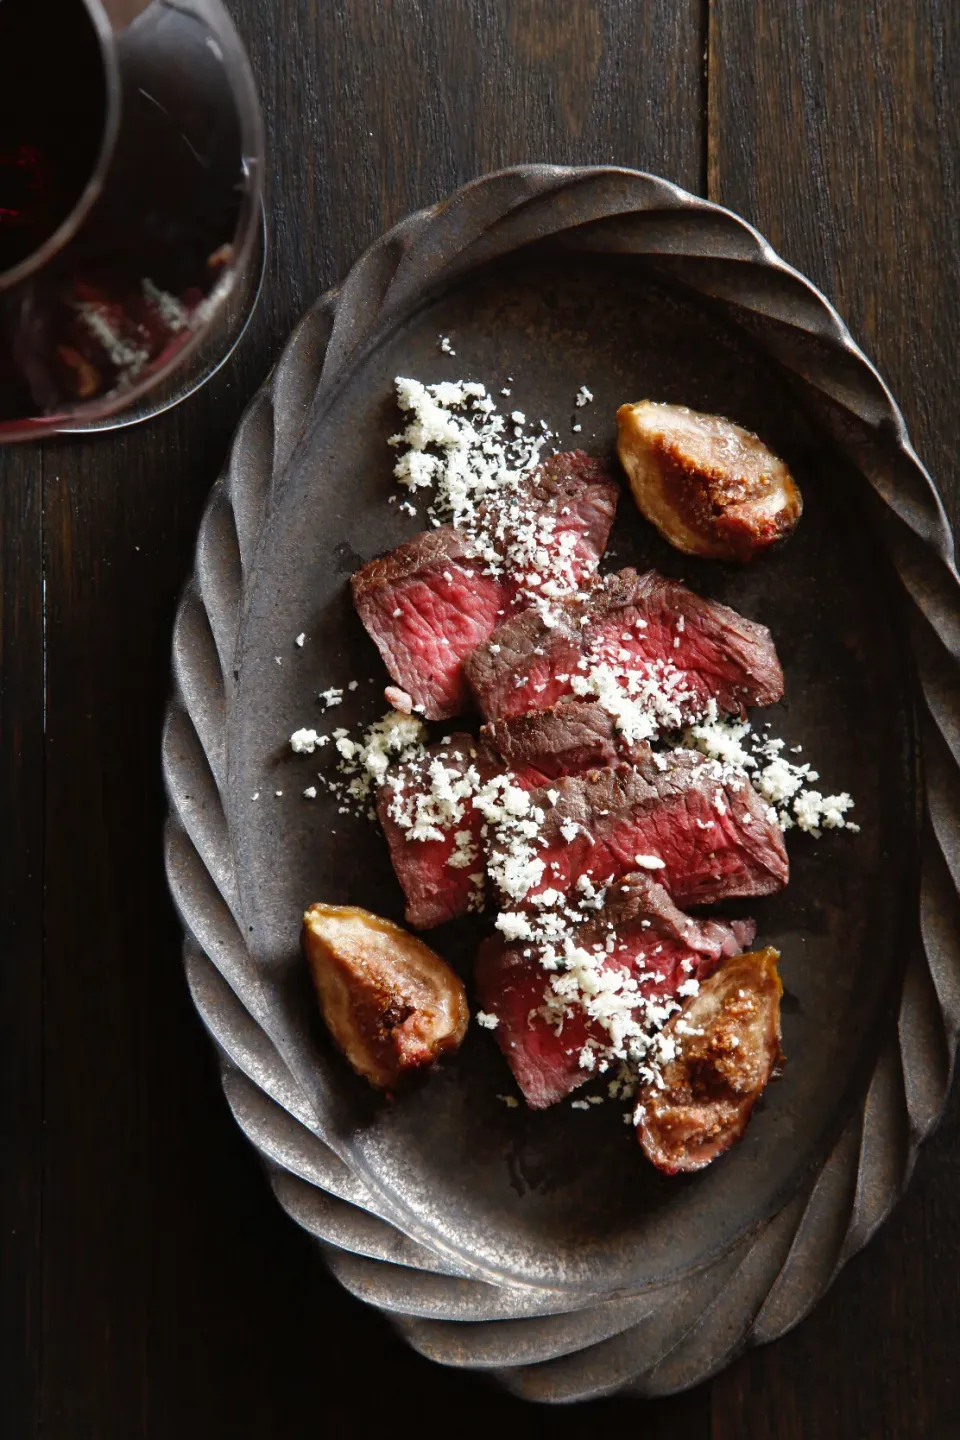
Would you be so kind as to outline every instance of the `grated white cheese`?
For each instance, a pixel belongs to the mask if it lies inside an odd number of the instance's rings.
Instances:
[[[811,785],[821,777],[808,762],[797,764],[785,758],[786,742],[778,737],[758,735],[748,721],[726,721],[718,718],[716,703],[710,700],[707,714],[700,722],[686,727],[680,743],[724,764],[735,765],[750,773],[750,780],[759,795],[768,802],[766,818],[784,830],[797,828],[819,839],[823,829],[845,829],[856,833],[860,827],[845,818],[855,803],[847,792],[825,797]],[[790,746],[790,753],[800,754],[802,746]],[[722,801],[717,806],[719,813],[725,812]],[[764,729],[769,730],[771,722],[765,722]]]
[[[801,793],[794,802],[793,810],[797,826],[818,838],[822,828],[844,828],[855,830],[859,828],[845,819],[846,811],[853,807],[854,802],[847,792],[825,797],[817,790],[808,790]]]
[[[542,449],[552,433],[544,421],[536,421],[539,433],[526,434],[527,416],[520,410],[512,411],[508,422],[497,410],[483,383],[465,380],[425,385],[414,379],[398,377],[395,382],[398,404],[411,417],[405,428],[389,441],[402,452],[394,465],[395,478],[410,490],[432,490],[433,498],[426,510],[431,524],[452,523],[461,531],[473,555],[482,560],[485,573],[495,577],[506,573],[546,618],[552,601],[577,593],[579,578],[576,534],[558,529],[558,518],[529,497],[529,478],[540,462]]]
[[[533,931],[528,917],[520,912],[503,911],[498,914],[494,926],[501,932],[508,943],[533,938]]]
[[[338,727],[331,735],[318,735],[315,730],[303,729],[295,732],[289,742],[294,753],[308,754],[331,743],[338,757],[337,768],[340,779],[321,774],[317,777],[340,802],[339,813],[368,813],[372,818],[376,815],[369,805],[371,793],[380,787],[392,762],[423,754],[427,729],[419,718],[392,710],[369,727],[359,740],[352,740],[346,728]]]
[[[593,696],[616,722],[617,728],[628,741],[635,743],[652,740],[665,731],[678,731],[700,709],[688,673],[671,662],[638,654],[622,644],[611,659],[608,641],[601,636],[588,642],[585,651],[577,661],[577,673],[567,677],[574,693],[580,697]],[[638,630],[646,628],[646,621],[637,616],[635,625]],[[586,613],[580,620],[581,625],[588,625],[591,617]],[[620,638],[629,642],[632,637],[628,631]]]
[[[498,1016],[480,1010],[476,1012],[476,1022],[483,1028],[491,1030],[496,1029],[500,1022]]]
[[[329,736],[320,734],[314,729],[303,728],[295,732],[290,738],[290,747],[295,754],[312,754],[318,748],[323,746],[329,742]]]

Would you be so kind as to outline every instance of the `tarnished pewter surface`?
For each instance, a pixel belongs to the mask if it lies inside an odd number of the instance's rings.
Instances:
[[[935,489],[911,449],[896,405],[825,299],[738,217],[638,172],[530,167],[484,178],[386,234],[303,320],[240,427],[227,470],[212,494],[174,635],[175,690],[163,744],[171,813],[166,843],[170,883],[187,931],[187,967],[198,1008],[223,1054],[225,1086],[237,1119],[267,1160],[280,1203],[319,1240],[342,1283],[392,1315],[416,1348],[445,1363],[488,1368],[530,1399],[569,1400],[619,1389],[659,1395],[698,1383],[748,1343],[771,1339],[799,1321],[896,1202],[949,1090],[960,1003],[960,809],[958,689],[960,610],[951,539]],[[756,429],[793,467],[807,510],[793,542],[747,570],[694,562],[667,549],[625,498],[607,565],[653,564],[772,626],[785,667],[788,697],[770,719],[820,769],[823,789],[853,791],[860,836],[793,837],[791,888],[753,906],[763,940],[783,950],[785,1077],[768,1092],[742,1145],[700,1177],[668,1182],[643,1164],[615,1106],[592,1112],[506,1110],[496,1098],[510,1080],[490,1037],[472,1033],[459,1057],[422,1090],[386,1107],[334,1055],[318,1023],[296,943],[300,912],[311,899],[356,902],[398,916],[401,902],[379,835],[326,801],[301,801],[312,767],[286,752],[289,732],[318,720],[317,691],[358,678],[361,687],[327,719],[352,726],[381,714],[383,671],[350,606],[346,579],[355,566],[419,527],[388,505],[394,374],[426,380],[474,376],[496,391],[513,375],[509,402],[597,454],[612,450],[616,404],[645,395],[718,411]],[[438,947],[467,969],[475,931],[465,925],[434,934]],[[574,416],[573,396],[585,382],[596,400]],[[440,354],[439,335],[450,335],[457,358]]]

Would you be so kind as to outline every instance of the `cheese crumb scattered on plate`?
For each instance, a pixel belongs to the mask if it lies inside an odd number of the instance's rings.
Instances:
[[[297,754],[312,754],[316,749],[320,748],[329,742],[329,736],[321,735],[314,729],[303,728],[295,732],[290,738],[290,749]]]
[[[483,1028],[491,1030],[496,1029],[499,1024],[499,1017],[481,1010],[476,1012],[476,1019],[478,1024]]]

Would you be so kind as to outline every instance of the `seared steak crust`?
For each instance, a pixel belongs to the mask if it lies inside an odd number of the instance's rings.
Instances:
[[[593,577],[604,553],[622,488],[607,462],[579,450],[551,455],[530,475],[519,497],[521,516],[548,517],[551,537],[545,542],[547,551],[556,556],[567,546],[564,536],[573,536],[573,542],[568,551],[570,582],[577,585]],[[508,546],[512,524],[508,515],[504,523],[504,533]],[[529,603],[528,597],[520,597],[524,606]],[[505,556],[508,548],[501,543]]]
[[[596,702],[566,699],[551,708],[489,723],[481,727],[481,739],[497,753],[523,786],[544,784],[547,780],[634,759],[647,752],[647,747],[632,745],[618,732],[614,718]]]

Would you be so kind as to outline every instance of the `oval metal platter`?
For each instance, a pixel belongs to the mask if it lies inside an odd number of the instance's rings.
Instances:
[[[893,1206],[949,1092],[960,1008],[960,593],[947,520],[889,393],[824,297],[736,216],[638,171],[535,166],[489,175],[395,227],[306,316],[240,426],[229,463],[210,500],[174,635],[175,690],[164,735],[168,879],[186,931],[187,971],[197,1008],[221,1051],[225,1092],[238,1121],[264,1158],[280,1204],[316,1238],[341,1283],[390,1315],[416,1350],[446,1364],[487,1370],[526,1398],[558,1402],[610,1393],[665,1394],[701,1382],[746,1345],[777,1337],[803,1317]],[[616,1106],[531,1113],[499,1102],[510,1078],[490,1036],[471,1032],[458,1058],[421,1089],[387,1105],[349,1071],[325,1038],[298,948],[299,917],[313,899],[358,903],[400,919],[402,900],[378,832],[326,799],[302,800],[311,765],[288,751],[287,736],[316,720],[320,690],[350,685],[335,723],[356,727],[382,714],[385,674],[349,603],[349,573],[420,527],[389,504],[395,375],[427,381],[474,377],[559,433],[561,444],[611,453],[617,404],[646,396],[726,414],[760,433],[790,464],[806,497],[804,521],[782,551],[744,569],[693,561],[669,550],[624,497],[607,564],[654,566],[770,625],[785,667],[787,697],[769,718],[817,766],[824,789],[853,792],[860,835],[790,836],[792,885],[752,907],[763,939],[783,952],[785,1074],[759,1105],[743,1143],[700,1176],[668,1180],[644,1164]],[[433,933],[432,942],[467,974],[477,931],[465,924]],[[574,395],[586,383],[595,401],[575,412]]]

